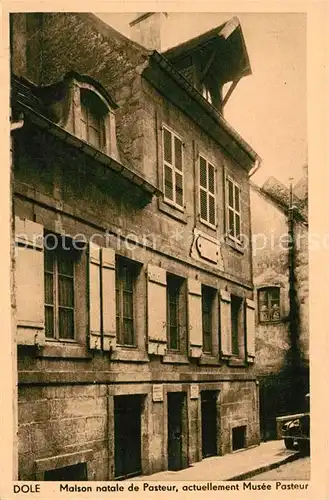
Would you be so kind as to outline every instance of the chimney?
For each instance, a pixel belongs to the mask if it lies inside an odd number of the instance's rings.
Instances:
[[[162,34],[164,22],[168,16],[168,13],[156,12],[150,12],[148,13],[138,13],[137,18],[130,23],[130,36],[132,40],[150,50],[156,50],[161,53],[162,48],[161,44],[162,40]]]

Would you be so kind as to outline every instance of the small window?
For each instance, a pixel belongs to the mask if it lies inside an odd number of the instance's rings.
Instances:
[[[167,275],[167,333],[168,349],[174,351],[180,351],[185,348],[184,342],[185,338],[186,318],[186,303],[185,294],[184,279],[171,275]]]
[[[81,138],[96,148],[101,150],[105,148],[105,125],[104,121],[106,113],[104,105],[97,96],[90,91],[85,89],[81,89],[81,103],[80,101],[81,109]]]
[[[237,426],[239,427],[234,427],[232,430],[232,451],[234,451],[245,448],[246,446],[246,426]]]
[[[74,276],[76,256],[74,252],[67,247],[62,245],[62,238],[49,234],[45,236],[44,261],[45,308],[45,334],[48,339],[69,340],[73,340],[75,336],[75,315]]]
[[[275,321],[279,321],[281,319],[280,308],[280,287],[269,287],[258,290],[258,303],[259,317],[259,321],[263,323]]]
[[[118,344],[125,346],[135,346],[136,341],[135,336],[135,320],[134,313],[135,291],[135,283],[137,271],[135,266],[130,262],[123,259],[118,259],[116,265],[116,318],[117,340]]]
[[[243,304],[242,298],[232,295],[231,298],[231,324],[232,346],[232,354],[236,356],[240,356],[240,347],[242,347],[244,342],[244,336],[243,327],[242,320],[243,322],[242,311],[242,302]]]
[[[199,193],[200,213],[200,217],[201,221],[213,227],[217,226],[216,225],[216,179],[216,174],[215,167],[211,164],[205,159],[201,156],[199,158]]]
[[[163,159],[164,199],[178,208],[183,210],[184,202],[184,186],[183,163],[183,144],[180,138],[171,131],[166,128],[163,128]]]
[[[73,465],[69,466],[51,470],[45,471],[44,476],[45,481],[88,481],[87,472],[87,463],[81,463]]]
[[[228,229],[228,236],[232,239],[238,243],[241,243],[241,190],[239,186],[233,180],[229,179],[227,181],[227,207]]]
[[[213,319],[214,321],[213,314],[215,292],[213,289],[202,285],[202,322],[203,344],[203,352],[208,354],[212,354],[212,349]]]

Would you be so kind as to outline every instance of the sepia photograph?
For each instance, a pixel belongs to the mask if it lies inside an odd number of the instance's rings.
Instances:
[[[94,499],[103,492],[178,493],[270,490],[305,495],[309,486],[312,456],[310,436],[312,397],[310,382],[309,251],[322,247],[320,236],[309,232],[307,88],[307,12],[79,12],[45,11],[9,13],[10,90],[11,304],[13,322],[14,400],[14,493],[39,493],[21,485],[57,481],[57,493],[90,492]]]

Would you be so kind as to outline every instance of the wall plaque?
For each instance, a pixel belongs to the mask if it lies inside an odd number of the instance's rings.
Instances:
[[[152,386],[152,396],[153,402],[162,402],[164,397],[163,394],[163,385],[158,384]]]
[[[199,397],[199,388],[198,384],[191,384],[190,387],[190,399],[198,399]]]

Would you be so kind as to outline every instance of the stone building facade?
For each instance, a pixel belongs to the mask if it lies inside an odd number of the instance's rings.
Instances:
[[[249,173],[259,161],[258,156],[223,118],[222,85],[251,72],[240,25],[235,19],[206,34],[164,53],[153,51],[121,35],[92,14],[67,13],[23,14],[11,15],[12,120],[22,120],[22,126],[13,132],[13,197],[16,239],[15,282],[18,366],[18,408],[19,480],[111,480],[184,467],[209,455],[220,455],[259,443],[258,390],[254,370],[254,308],[250,238],[244,246],[240,234],[250,235]],[[139,21],[150,20],[146,14]]]
[[[308,259],[307,168],[304,175],[296,185],[292,187],[292,192],[275,178],[269,178],[261,188],[253,184],[251,189],[252,225],[254,246],[253,251],[253,264],[256,310],[256,356],[255,369],[260,385],[260,420],[261,436],[264,440],[276,438],[276,417],[304,411],[304,396],[309,390],[309,340],[308,297]]]

